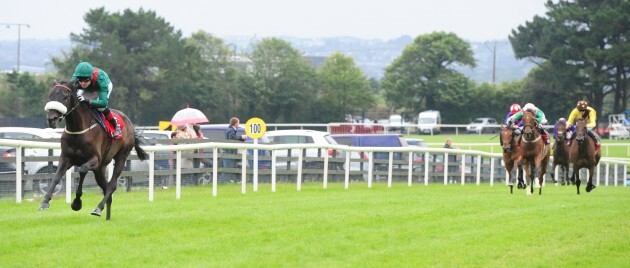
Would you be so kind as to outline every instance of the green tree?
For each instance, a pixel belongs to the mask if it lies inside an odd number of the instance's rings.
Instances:
[[[89,11],[84,17],[87,27],[79,34],[72,34],[71,38],[75,45],[70,52],[63,54],[61,58],[54,58],[53,63],[59,72],[70,78],[77,63],[81,61],[88,61],[98,68],[105,70],[109,75],[114,85],[114,89],[111,96],[111,107],[123,110],[135,123],[146,124],[155,124],[158,119],[168,116],[160,113],[165,110],[146,109],[156,102],[155,98],[169,95],[172,91],[180,94],[193,87],[189,79],[181,79],[182,75],[187,75],[186,62],[181,60],[186,58],[181,32],[176,30],[168,23],[151,11],[140,9],[136,12],[127,9],[120,13],[107,13],[103,7]],[[165,103],[170,100],[164,99]]]
[[[6,74],[6,89],[0,90],[0,116],[7,117],[35,117],[39,116],[44,117],[43,108],[47,100],[48,90],[52,87],[42,82],[38,82],[32,74],[25,73],[20,74],[14,71]]]
[[[238,104],[239,94],[236,84],[240,70],[235,63],[235,51],[231,51],[222,39],[203,31],[198,31],[185,40],[184,46],[186,58],[183,59],[185,65],[184,72],[176,71],[167,73],[164,80],[171,81],[181,81],[189,87],[167,93],[174,106],[169,111],[175,111],[188,105],[201,110],[208,116],[211,122],[226,122],[233,115]]]
[[[628,84],[630,49],[627,39],[630,27],[630,2],[626,0],[596,1],[590,0],[577,0],[575,1],[548,1],[545,5],[548,10],[545,17],[535,16],[532,20],[512,31],[509,39],[518,58],[529,58],[540,63],[550,62],[541,66],[540,73],[536,74],[532,78],[553,76],[554,87],[547,88],[557,93],[561,103],[568,103],[570,98],[573,107],[578,99],[586,98],[598,110],[602,109],[605,94],[615,94],[614,113],[625,111],[628,101]],[[539,101],[543,102],[549,99],[547,95],[541,95]]]
[[[260,117],[269,122],[297,122],[309,117],[309,113],[316,95],[315,89],[315,72],[303,58],[300,52],[292,47],[289,43],[277,38],[267,38],[254,45],[250,56],[251,66],[246,75],[239,81],[243,91],[243,103],[247,109],[246,115]]]
[[[373,106],[375,102],[375,98],[370,85],[370,80],[364,75],[359,67],[355,63],[352,57],[346,56],[338,52],[329,56],[322,65],[319,70],[318,75],[320,83],[320,94],[317,106],[321,116],[318,119],[323,122],[339,121],[343,120],[345,114],[351,114],[355,111],[364,111]]]
[[[447,112],[446,110],[462,108],[466,101],[468,92],[474,85],[468,78],[454,70],[455,65],[475,67],[475,62],[470,45],[452,33],[437,32],[416,37],[413,43],[404,48],[401,56],[395,59],[390,65],[386,67],[382,85],[388,106],[394,109],[403,109],[414,114],[422,110],[429,109],[441,110]],[[453,116],[443,115],[448,120],[453,120]]]

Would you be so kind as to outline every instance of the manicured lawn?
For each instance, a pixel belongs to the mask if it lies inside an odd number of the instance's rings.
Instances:
[[[330,184],[328,189],[322,189],[320,184],[305,183],[301,192],[295,191],[295,184],[279,184],[276,193],[271,192],[268,184],[261,185],[258,192],[240,193],[240,185],[222,184],[216,197],[212,197],[211,187],[191,187],[182,189],[182,198],[176,201],[174,188],[157,191],[154,202],[149,202],[147,192],[116,192],[110,222],[88,214],[101,199],[98,192],[84,193],[83,211],[73,212],[62,196],[53,199],[50,210],[38,211],[39,199],[17,204],[12,200],[0,200],[0,240],[0,267],[284,267],[508,267],[627,267],[630,262],[630,212],[630,190],[626,187],[599,187],[592,192],[576,196],[574,187],[546,186],[542,195],[526,196],[521,189],[511,195],[506,186],[472,185],[417,185],[395,184],[390,189],[384,184],[376,184],[369,190],[364,183],[353,183],[346,191],[341,184]]]

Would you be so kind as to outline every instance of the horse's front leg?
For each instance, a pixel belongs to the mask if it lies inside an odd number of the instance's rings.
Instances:
[[[47,193],[45,195],[39,209],[40,210],[48,209],[50,206],[49,202],[52,198],[53,192],[55,188],[60,181],[62,177],[71,166],[70,162],[66,159],[62,157],[61,156],[58,164],[58,168],[55,174],[51,183],[48,187]]]
[[[513,185],[514,187],[513,180],[513,172],[515,171],[513,167],[514,167],[514,164],[515,163],[506,161],[505,166],[506,164],[506,170],[508,174],[507,181],[508,184],[507,184],[510,188],[510,193],[513,193]]]
[[[575,177],[575,182],[577,189],[577,193],[579,196],[580,192],[580,188],[581,182],[579,176],[579,169],[576,169],[574,166],[573,175],[574,179]]]
[[[525,174],[523,166],[521,163],[517,164],[517,168],[516,168],[518,184],[517,187],[519,189],[525,189],[526,186],[524,182],[525,177],[524,179]]]
[[[86,177],[87,172],[80,172],[80,176],[75,198],[72,203],[71,206],[71,207],[74,211],[78,211],[81,210],[82,206],[82,200],[81,202],[82,192],[82,186],[84,181],[85,175]]]
[[[593,190],[593,189],[597,187],[592,183],[592,179],[594,171],[594,167],[591,167],[587,170],[589,170],[589,177],[587,181],[586,191],[589,192]]]

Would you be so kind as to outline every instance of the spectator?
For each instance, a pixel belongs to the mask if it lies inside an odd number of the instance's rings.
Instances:
[[[174,184],[174,175],[169,175],[165,182],[163,182],[162,189],[168,189],[168,187]],[[174,157],[168,160],[170,168],[175,168],[176,164]],[[170,135],[171,140],[172,139],[176,139],[178,132],[179,131],[172,131]],[[175,154],[174,150],[169,153],[171,154]],[[175,145],[178,143],[171,143],[171,145]]]
[[[191,155],[194,151],[182,151],[181,163],[182,173],[182,182],[185,180],[193,180],[194,184],[194,178],[196,174],[190,172],[189,170],[193,169],[194,165],[193,158],[185,155]],[[182,125],[178,127],[177,135],[176,133],[175,138],[177,139],[189,139],[193,138],[190,133],[192,128],[189,124],[185,124],[187,125]],[[186,171],[188,173],[183,173]]]
[[[197,139],[204,139],[203,133],[201,132],[200,127],[198,124],[193,124],[192,127]]]
[[[191,136],[188,131],[188,125],[185,124],[178,127],[178,131],[176,133],[175,138],[178,139],[190,139],[191,137]]]
[[[240,121],[238,118],[234,117],[230,119],[230,121],[229,126],[226,132],[226,137],[227,139],[245,141],[246,139],[246,135],[242,135],[238,136],[237,134],[237,130],[236,130],[239,126]]]
[[[447,138],[445,143],[444,148],[453,149],[457,149],[457,148],[452,146],[452,140],[449,138]]]
[[[448,171],[449,173],[456,172],[457,172],[457,168],[458,164],[453,162],[455,162],[459,159],[457,154],[452,154],[454,155],[449,154],[449,162]],[[447,138],[444,145],[444,148],[451,149],[458,149],[458,148],[452,145],[452,140],[449,138]],[[448,179],[450,183],[456,183],[455,177],[449,176],[449,179]]]
[[[226,139],[230,140],[234,140],[245,141],[246,139],[246,135],[237,135],[237,129],[239,126],[240,121],[237,117],[232,117],[229,122],[229,126],[226,131]],[[236,160],[229,158],[223,158],[222,160],[223,168],[236,168]],[[227,173],[222,173],[219,177],[220,182],[228,182],[234,174]],[[226,154],[232,155],[236,155],[237,151],[236,149],[228,149],[224,150],[225,155]]]

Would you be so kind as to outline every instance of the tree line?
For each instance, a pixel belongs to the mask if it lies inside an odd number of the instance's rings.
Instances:
[[[110,98],[111,107],[125,112],[138,125],[156,125],[159,120],[169,120],[175,112],[188,106],[199,109],[207,115],[212,123],[226,123],[232,115],[242,118],[259,117],[268,122],[342,122],[346,114],[367,111],[381,105],[412,120],[421,110],[441,110],[444,121],[450,123],[467,123],[471,118],[487,116],[503,119],[511,104],[531,102],[544,110],[550,120],[567,116],[578,100],[585,99],[602,114],[620,113],[627,109],[628,97],[629,51],[627,37],[630,18],[628,1],[579,1],[546,2],[548,11],[545,16],[538,16],[513,30],[509,38],[517,57],[530,59],[539,65],[524,79],[497,84],[476,83],[454,69],[458,66],[474,67],[476,63],[470,45],[453,33],[435,32],[417,36],[385,70],[382,80],[369,79],[355,63],[352,57],[338,52],[327,57],[321,65],[315,68],[289,42],[276,38],[266,38],[252,45],[248,52],[236,51],[220,38],[201,30],[186,37],[154,12],[141,9],[110,13],[101,8],[91,10],[83,16],[87,25],[83,32],[71,34],[72,49],[51,60],[58,73],[39,78],[27,73],[10,73],[2,75],[0,86],[0,117],[43,116],[43,107],[53,79],[70,78],[78,61],[88,61],[109,74],[115,87]]]

